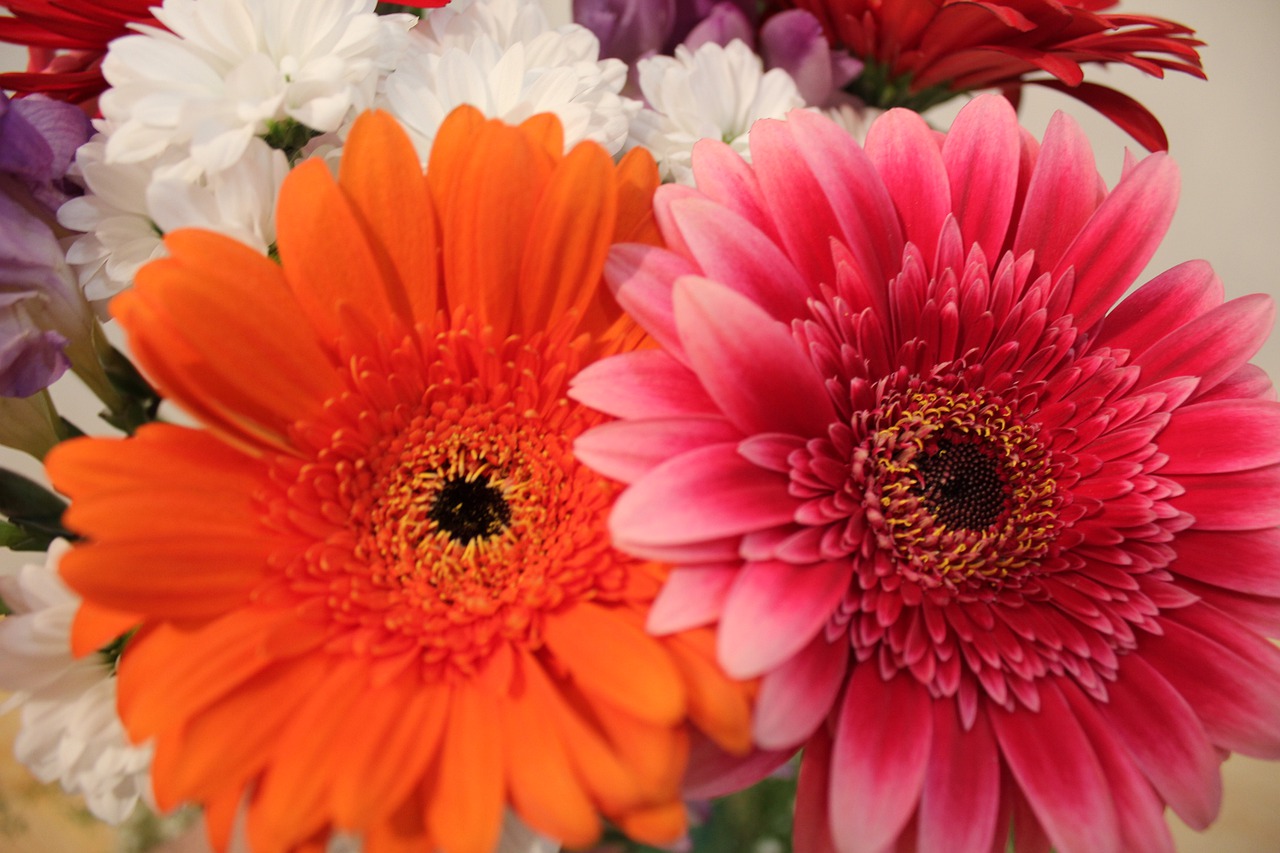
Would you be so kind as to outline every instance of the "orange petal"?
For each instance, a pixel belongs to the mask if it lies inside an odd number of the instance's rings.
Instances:
[[[504,803],[503,744],[501,721],[495,698],[482,693],[469,683],[456,685],[452,693],[448,720],[435,783],[427,795],[425,819],[430,834],[440,848],[451,853],[491,853],[500,835]]]
[[[194,410],[221,409],[255,421],[280,436],[297,417],[315,411],[340,388],[335,372],[323,368],[328,362],[314,332],[302,321],[300,309],[289,295],[277,265],[230,238],[208,232],[187,230],[170,233],[165,242],[173,256],[145,266],[138,274],[136,286],[113,302],[112,311],[128,332],[140,365],[177,402]]]
[[[76,501],[88,499],[96,494],[148,488],[158,483],[179,484],[192,491],[206,491],[221,494],[251,494],[262,486],[267,472],[260,463],[205,432],[167,424],[156,423],[144,426],[130,439],[84,438],[64,442],[56,446],[46,458],[46,470],[56,489]],[[138,475],[142,470],[148,474],[145,483]]]
[[[346,828],[367,827],[387,819],[421,783],[437,750],[448,715],[449,691],[445,686],[423,684],[414,672],[394,684],[367,692],[362,717],[336,740],[343,745],[332,794],[335,822]]]
[[[469,105],[461,105],[453,110],[444,120],[433,143],[427,170],[427,179],[437,210],[441,210],[452,195],[458,182],[462,164],[471,156],[472,139],[486,122],[482,112]]]
[[[328,811],[329,791],[336,777],[335,769],[341,760],[343,741],[337,737],[349,717],[364,717],[363,696],[369,677],[367,660],[351,658],[331,664],[319,683],[305,696],[300,697],[287,727],[271,749],[273,757],[255,793],[250,815],[250,835],[256,842],[268,838],[287,847],[315,833],[330,821]]]
[[[613,748],[604,734],[585,721],[579,711],[567,702],[548,703],[553,721],[575,770],[602,811],[608,814],[619,814],[645,800],[643,787],[635,770],[626,764]]]
[[[754,692],[754,685],[733,680],[715,663],[714,632],[701,629],[663,637],[662,641],[682,675],[689,698],[689,716],[694,723],[725,751],[739,755],[747,753],[752,746],[750,697]]]
[[[357,119],[346,142],[340,168],[339,182],[366,230],[370,245],[386,255],[388,268],[384,275],[398,283],[393,293],[396,302],[417,321],[433,320],[439,304],[438,225],[426,180],[411,141],[399,124],[388,113],[375,111],[364,114]]]
[[[642,843],[657,846],[664,846],[678,839],[684,834],[686,826],[686,813],[683,803],[677,800],[669,803],[634,810],[616,819],[619,826],[627,836]]]
[[[208,620],[247,602],[250,591],[263,579],[270,550],[263,540],[188,537],[117,542],[92,542],[73,548],[61,561],[60,572],[70,587],[100,605],[123,611],[129,610],[176,620]]]
[[[635,618],[624,608],[605,608],[589,603],[578,603],[548,617],[543,630],[547,645],[585,693],[605,699],[629,713],[648,722],[661,725],[676,725],[681,721],[686,709],[684,690],[679,673],[661,645],[646,633]]]
[[[612,241],[616,243],[630,242],[661,246],[663,242],[653,214],[653,199],[655,191],[660,184],[660,178],[654,158],[647,149],[637,147],[630,150],[617,165],[616,176],[619,202],[617,218]]]
[[[530,330],[545,328],[571,310],[580,315],[603,286],[602,273],[618,208],[617,190],[612,179],[613,163],[603,148],[593,143],[584,143],[577,146],[555,167],[527,227],[528,235],[519,280],[520,328]]]
[[[252,494],[213,493],[203,490],[158,485],[150,490],[120,491],[97,495],[72,503],[64,514],[64,524],[96,541],[152,540],[158,538],[189,536],[200,538],[259,540],[265,550],[270,547],[271,538],[258,524],[259,515],[252,503]]]
[[[598,721],[605,732],[613,749],[627,766],[636,774],[647,802],[661,802],[677,799],[688,756],[689,740],[685,729],[653,725],[630,716],[619,709],[609,707],[604,703],[596,703]]]
[[[277,665],[238,685],[235,690],[176,727],[161,732],[156,739],[156,755],[152,770],[154,790],[161,808],[167,810],[184,801],[203,801],[211,797],[223,796],[228,786],[248,784],[273,757],[273,747],[289,725],[298,702],[307,696],[325,674],[326,662],[321,656],[311,656]]]
[[[439,208],[443,232],[443,265],[449,309],[466,304],[475,310],[482,323],[493,325],[500,339],[511,330],[526,236],[552,166],[551,158],[517,129],[495,122],[486,122],[469,140],[470,150],[457,161],[457,180]],[[454,128],[446,124],[437,138],[436,145]],[[431,169],[438,168],[434,156]]]
[[[101,649],[137,626],[141,621],[141,616],[100,606],[90,601],[83,601],[75,614],[71,634],[71,644],[72,654],[76,657],[82,657]]]
[[[549,154],[554,158],[559,158],[563,155],[565,145],[562,125],[558,117],[553,113],[538,113],[520,123],[519,127],[530,139],[538,144]]]
[[[119,670],[119,710],[132,735],[143,739],[199,713],[203,708],[241,690],[244,683],[275,663],[264,651],[272,633],[283,622],[292,622],[292,614],[246,609],[196,630],[181,630],[164,624],[141,631],[126,649]],[[323,641],[323,636],[312,636],[312,648]],[[306,626],[294,633],[306,636]]]
[[[397,317],[403,326],[410,324],[402,293],[395,293],[396,284],[387,282],[378,254],[358,214],[323,162],[311,159],[297,166],[281,186],[277,217],[277,242],[286,280],[312,325],[326,342],[350,339],[353,334],[389,333],[396,338],[400,331],[395,324]]]
[[[507,748],[506,763],[511,800],[522,819],[532,827],[572,848],[585,847],[595,840],[600,832],[600,822],[596,811],[571,763],[562,741],[553,725],[549,704],[565,701],[554,693],[536,661],[526,655],[520,668],[525,675],[527,687],[522,693],[502,703],[503,738]]]

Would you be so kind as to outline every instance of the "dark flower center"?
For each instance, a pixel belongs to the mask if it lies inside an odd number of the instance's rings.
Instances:
[[[511,510],[501,490],[486,478],[469,479],[456,476],[445,481],[434,497],[428,517],[437,527],[458,543],[465,545],[473,540],[486,538],[499,534],[511,521]]]
[[[1036,427],[1021,418],[1015,408],[994,395],[920,383],[901,392],[889,392],[867,425],[871,430],[864,452],[868,487],[865,496],[873,522],[883,530],[882,544],[895,552],[899,572],[927,584],[1004,583],[1029,572],[1050,553],[1062,524],[1058,514],[1064,499],[1057,488],[1052,457],[1038,439]]]
[[[938,522],[948,527],[980,531],[993,525],[1008,508],[1009,487],[1002,473],[1002,467],[989,448],[973,442],[959,442],[942,438],[915,464],[921,479],[919,493],[922,501]]]

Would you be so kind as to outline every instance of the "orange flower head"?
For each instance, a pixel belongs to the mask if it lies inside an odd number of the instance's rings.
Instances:
[[[189,800],[205,806],[214,846],[225,846],[236,807],[247,797],[254,853],[311,850],[335,830],[360,832],[370,853],[410,850],[480,853],[494,848],[506,807],[543,833],[575,846],[592,842],[604,816],[646,841],[672,840],[684,830],[679,790],[692,732],[734,752],[749,745],[749,689],[716,670],[707,628],[658,639],[643,624],[667,568],[625,557],[609,545],[605,520],[617,486],[576,463],[573,439],[602,418],[566,397],[566,383],[584,364],[640,345],[644,338],[600,283],[606,252],[615,241],[657,242],[649,201],[658,179],[651,157],[637,151],[615,166],[601,147],[586,142],[563,156],[561,127],[548,115],[511,128],[464,108],[444,123],[425,176],[403,131],[385,113],[363,115],[351,133],[336,180],[321,162],[304,162],[283,185],[278,216],[279,264],[212,232],[182,231],[166,237],[171,256],[143,268],[135,287],[112,303],[139,362],[161,390],[201,420],[202,429],[157,423],[128,439],[85,439],[63,444],[48,459],[51,478],[73,500],[65,522],[85,538],[61,563],[66,580],[87,600],[74,627],[77,648],[91,650],[137,624],[119,669],[120,713],[134,738],[155,738],[154,785],[162,808]]]

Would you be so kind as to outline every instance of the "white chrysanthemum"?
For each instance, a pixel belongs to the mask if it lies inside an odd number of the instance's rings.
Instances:
[[[582,140],[594,140],[616,155],[625,142],[630,121],[640,104],[619,94],[626,81],[626,65],[615,59],[599,59],[599,40],[587,29],[573,23],[553,30],[537,0],[456,0],[450,6],[432,11],[410,35],[409,45],[399,66],[387,79],[381,104],[407,128],[422,159],[426,159],[438,128],[451,110],[468,103],[487,116],[516,124],[537,113],[554,112],[564,125],[566,150]]]
[[[779,68],[765,72],[761,58],[739,39],[723,46],[709,41],[692,51],[680,45],[673,56],[653,56],[637,63],[639,85],[648,105],[633,121],[629,144],[647,147],[658,162],[664,178],[691,184],[691,151],[699,139],[714,138],[728,143],[745,158],[749,158],[748,141],[751,124],[762,118],[782,118],[789,110],[805,105],[791,77]]]
[[[116,711],[116,684],[108,661],[99,654],[76,660],[71,653],[70,630],[80,599],[63,584],[57,572],[57,562],[70,545],[59,540],[51,546],[45,563],[10,569],[0,568],[0,595],[13,614],[0,619],[0,689],[15,692],[0,712],[22,706],[22,724],[15,743],[15,757],[43,782],[60,781],[66,792],[83,794],[90,812],[106,822],[118,823],[130,814],[139,798],[148,794],[152,746],[134,746],[129,742]]]
[[[166,0],[154,15],[170,31],[149,27],[113,42],[103,63],[103,72],[111,87],[99,100],[103,116],[119,125],[108,141],[107,156],[113,162],[139,162],[176,147],[186,152],[203,170],[216,171],[235,165],[254,136],[262,136],[290,120],[318,132],[336,131],[352,114],[373,106],[379,77],[394,68],[415,18],[407,15],[377,16],[372,0]]]
[[[98,134],[78,150],[74,174],[86,187],[86,195],[69,201],[57,212],[60,225],[84,233],[71,241],[66,253],[90,302],[103,302],[129,286],[141,265],[164,254],[162,235],[180,227],[200,227],[226,234],[265,254],[275,239],[274,211],[277,192],[289,169],[285,155],[259,139],[251,139],[234,165],[215,174],[205,173],[175,149],[138,162],[107,162],[107,151],[114,134]]]

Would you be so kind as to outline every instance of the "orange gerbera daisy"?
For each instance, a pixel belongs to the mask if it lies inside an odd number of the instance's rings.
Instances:
[[[166,238],[171,257],[144,267],[134,288],[112,303],[141,365],[163,392],[201,419],[204,429],[155,424],[124,440],[84,439],[61,445],[48,460],[52,481],[73,499],[65,522],[87,540],[62,560],[63,576],[87,600],[74,629],[77,648],[92,649],[139,622],[119,668],[120,711],[134,738],[155,738],[154,786],[162,808],[189,801],[205,805],[215,846],[226,845],[234,812],[247,794],[249,838],[254,852],[318,850],[332,830],[361,832],[368,851],[489,851],[508,806],[534,828],[573,846],[592,842],[603,815],[646,841],[672,840],[684,830],[679,785],[689,747],[689,720],[727,750],[745,751],[749,739],[748,690],[714,668],[711,636],[697,631],[659,640],[644,633],[645,616],[667,569],[613,551],[604,524],[616,487],[574,461],[571,442],[600,417],[564,396],[568,378],[600,356],[634,348],[643,338],[599,283],[607,249],[617,240],[657,242],[649,201],[658,179],[650,156],[636,151],[616,167],[600,146],[586,142],[563,156],[560,123],[542,115],[515,129],[463,109],[442,127],[425,177],[404,134],[385,113],[364,115],[351,134],[336,181],[321,162],[302,163],[285,182],[278,210],[280,265],[213,233],[184,231]]]

